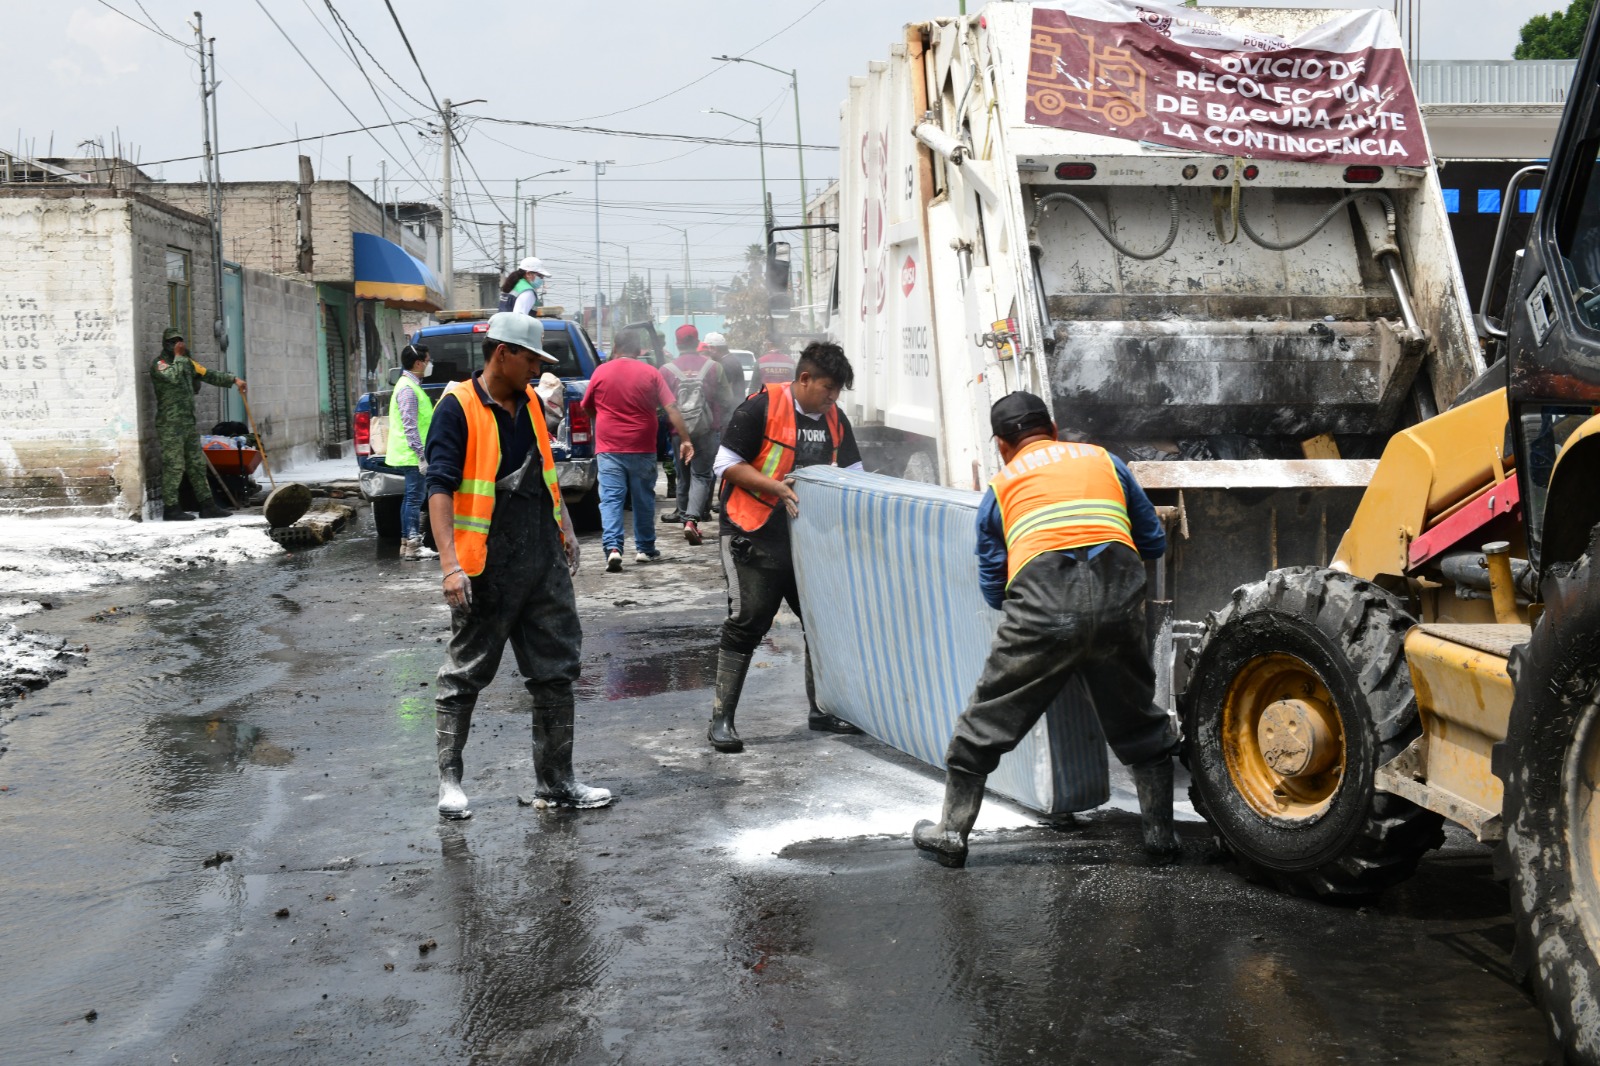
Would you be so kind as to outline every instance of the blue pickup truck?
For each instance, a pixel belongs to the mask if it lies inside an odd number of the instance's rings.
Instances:
[[[545,327],[545,349],[562,361],[548,369],[564,381],[567,412],[553,445],[560,483],[578,530],[599,528],[599,505],[592,425],[579,405],[590,377],[603,358],[581,325],[559,318],[560,308],[542,308],[539,313]],[[400,531],[400,506],[404,488],[403,473],[384,464],[392,381],[398,379],[398,370],[390,370],[391,389],[364,394],[355,406],[354,437],[361,495],[372,504],[377,532],[382,539],[398,539]],[[422,328],[413,335],[411,343],[427,345],[433,362],[433,373],[423,386],[436,403],[449,383],[466,379],[483,366],[482,346],[491,309],[439,313],[442,324]],[[652,335],[654,326],[642,324]]]

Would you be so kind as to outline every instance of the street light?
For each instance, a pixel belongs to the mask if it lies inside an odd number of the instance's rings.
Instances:
[[[514,183],[513,212],[514,225],[517,229],[514,239],[514,258],[520,260],[522,248],[520,226],[520,184],[524,181],[531,181],[544,176],[570,172],[566,168],[558,168],[537,173],[528,177],[516,179]],[[537,202],[538,197],[533,197],[534,202]]]
[[[621,303],[632,277],[631,268],[631,246],[607,241],[602,243],[607,246],[620,249],[625,252],[626,266],[626,274],[624,287],[620,294],[617,302]],[[615,335],[615,326],[612,334]]]
[[[537,256],[536,216],[536,206],[542,200],[571,194],[567,189],[562,191],[540,195],[530,196],[528,217],[529,235],[529,254]]]
[[[714,61],[752,64],[788,77],[791,83],[795,112],[797,157],[799,162],[799,179],[801,187],[800,213],[803,224],[807,205],[803,155],[803,137],[801,131],[801,114],[796,68],[786,71],[756,60],[736,56],[722,55],[712,57]],[[804,243],[806,294],[808,328],[814,329],[814,306],[812,290],[812,274],[810,230],[804,230]]]
[[[664,228],[669,228],[681,233],[684,239],[684,314],[687,321],[693,325],[693,317],[691,301],[692,279],[688,228],[675,226],[670,224],[660,223]],[[667,305],[670,312],[670,291]]]
[[[603,349],[603,304],[602,296],[604,285],[602,276],[603,270],[600,247],[600,211],[599,178],[604,172],[606,166],[615,164],[616,160],[592,161],[578,160],[579,165],[589,165],[594,168],[595,210],[595,248],[596,270],[596,345]]]
[[[757,129],[761,179],[761,198],[762,244],[764,249],[770,239],[769,228],[773,224],[769,214],[764,155],[764,131],[762,119],[758,117],[751,119],[715,108],[706,108],[703,113],[718,114],[733,118],[748,125],[754,125]]]

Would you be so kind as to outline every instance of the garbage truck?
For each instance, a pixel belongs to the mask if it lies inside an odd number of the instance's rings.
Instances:
[[[1001,465],[987,426],[990,403],[1017,388],[1045,396],[1060,427],[1115,450],[1175,525],[1171,560],[1153,575],[1158,600],[1172,604],[1179,642],[1242,581],[1287,563],[1327,564],[1390,435],[1446,406],[1484,368],[1440,190],[1392,15],[1376,10],[1185,8],[1120,0],[1065,0],[1049,4],[991,3],[975,14],[914,23],[864,75],[851,79],[841,113],[838,243],[827,326],[857,368],[846,404],[871,469],[967,489],[982,487]]]

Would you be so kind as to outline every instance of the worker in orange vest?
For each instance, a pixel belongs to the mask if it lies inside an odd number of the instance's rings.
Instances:
[[[1155,681],[1145,620],[1145,559],[1157,559],[1165,552],[1165,534],[1153,507],[1124,464],[1100,446],[1061,442],[1046,404],[1032,393],[1016,392],[1002,398],[991,408],[991,425],[1004,466],[983,497],[978,513],[979,584],[989,605],[1004,612],[986,664],[946,751],[947,785],[941,822],[918,821],[912,839],[945,866],[962,867],[967,857],[967,839],[981,806],[986,778],[1023,739],[1075,673],[1085,678],[1109,746],[1131,772],[1139,798],[1144,848],[1161,862],[1179,855],[1173,827],[1173,766],[1178,740],[1167,713],[1153,702]]]
[[[850,424],[837,407],[839,393],[853,384],[853,370],[839,345],[818,341],[805,348],[793,382],[767,385],[737,407],[722,435],[713,474],[722,487],[721,546],[729,590],[729,615],[722,627],[714,703],[707,737],[717,752],[741,752],[744,745],[734,726],[735,713],[753,652],[767,632],[781,604],[787,602],[797,617],[801,614],[796,578],[790,552],[789,519],[798,513],[798,500],[788,475],[798,467],[825,464],[860,470],[861,458]],[[817,707],[809,651],[804,668],[811,730],[854,735],[859,728]]]
[[[537,317],[502,311],[490,317],[483,346],[484,368],[467,380],[452,384],[435,408],[426,445],[426,489],[432,528],[454,533],[437,539],[445,599],[452,612],[448,662],[439,670],[436,707],[440,816],[456,820],[472,816],[462,785],[463,751],[479,692],[493,680],[509,639],[532,703],[535,788],[528,804],[587,808],[608,805],[611,793],[579,783],[573,774],[574,684],[580,672],[582,637],[571,580],[578,567],[577,542],[558,483],[542,401],[530,384],[545,365],[560,361],[542,348],[544,325]]]

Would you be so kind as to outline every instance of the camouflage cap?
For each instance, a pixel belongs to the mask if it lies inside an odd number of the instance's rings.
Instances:
[[[181,330],[175,327],[168,327],[163,331],[162,338],[163,343],[172,341],[185,339]]]

